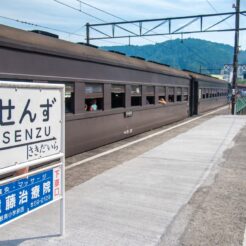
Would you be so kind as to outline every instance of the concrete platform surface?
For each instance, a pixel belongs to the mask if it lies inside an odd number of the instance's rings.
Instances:
[[[59,229],[59,208],[58,203],[42,209],[5,227],[0,230],[0,245],[76,245],[94,246],[127,245],[133,246],[158,245],[170,225],[183,207],[191,198],[193,194],[209,174],[212,167],[223,161],[223,153],[234,145],[233,139],[246,124],[246,116],[217,116],[186,132],[137,157],[103,173],[80,185],[73,188],[66,193],[66,237],[58,237]]]

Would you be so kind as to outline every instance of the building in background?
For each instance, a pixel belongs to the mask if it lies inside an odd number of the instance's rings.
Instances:
[[[233,81],[232,80],[233,69],[233,65],[231,64],[225,64],[222,70],[221,71],[221,75],[223,75],[223,79],[229,82]],[[246,64],[239,64],[238,67],[238,80],[246,80]]]

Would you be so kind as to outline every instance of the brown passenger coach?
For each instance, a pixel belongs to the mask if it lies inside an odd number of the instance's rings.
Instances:
[[[211,77],[186,71],[182,71],[149,61],[149,62],[115,53],[103,51],[99,49],[69,42],[46,36],[0,25],[0,81],[22,81],[52,83],[63,83],[66,87],[66,157],[103,145],[182,119],[226,104],[227,98],[227,83]]]

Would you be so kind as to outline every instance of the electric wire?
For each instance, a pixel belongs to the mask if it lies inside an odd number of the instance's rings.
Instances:
[[[128,21],[120,17],[110,13],[109,12],[96,7],[90,4],[88,4],[80,0],[75,0],[78,2],[84,4],[97,10],[102,12],[119,19],[124,21]],[[53,0],[56,2],[63,5],[75,10],[76,10],[85,14],[91,17],[92,17],[97,20],[104,22],[106,22],[106,21],[100,18],[96,17],[81,10],[59,1],[60,0]],[[202,63],[204,62],[204,59],[196,52],[191,48],[185,45],[184,45],[186,48],[194,54],[201,59]],[[153,42],[152,39],[151,42]],[[172,47],[171,50],[173,50]],[[103,41],[102,39],[101,41]],[[111,42],[112,44],[112,41]]]
[[[92,5],[80,0],[74,0],[80,3],[95,9],[108,15],[118,19],[122,21],[129,21],[121,17],[111,13],[102,9]],[[145,37],[140,37],[150,42],[152,42],[157,43]],[[140,27],[137,24],[133,23],[131,24],[138,27]],[[144,30],[148,30],[148,29],[143,27]],[[152,33],[156,33],[154,32],[152,31]],[[167,36],[166,38],[168,39]]]
[[[80,12],[86,15],[104,23],[108,22],[104,20],[86,12],[81,10],[81,8],[79,9],[58,0],[52,0],[60,4],[69,8]],[[124,21],[128,21],[124,19],[109,12],[99,8],[92,5],[79,0],[74,0],[82,4],[84,4],[90,7],[102,12],[115,18],[117,18]],[[139,37],[148,41],[156,44],[157,42],[154,41],[144,37]],[[133,23],[132,23],[133,25],[138,27],[138,25]],[[144,28],[142,28],[146,30],[148,29]]]
[[[75,34],[71,32],[66,31],[55,28],[53,28],[37,24],[25,21],[18,19],[16,19],[4,16],[0,16],[0,18],[8,20],[14,21],[19,23],[28,25],[41,28],[54,31],[67,34],[76,36],[85,37],[84,35],[79,34]]]
[[[209,0],[206,0],[206,1],[209,5],[215,12],[215,13],[219,13],[217,10]],[[225,23],[231,28],[233,27],[225,20]],[[222,19],[223,19],[223,17],[219,17]]]

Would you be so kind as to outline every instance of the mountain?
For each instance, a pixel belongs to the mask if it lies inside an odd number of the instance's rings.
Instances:
[[[186,69],[199,72],[201,68],[203,73],[220,73],[220,69],[223,68],[224,64],[232,64],[233,60],[233,53],[234,49],[232,46],[208,41],[192,38],[187,39],[179,39],[171,40],[153,45],[149,45],[139,46],[134,45],[128,46],[129,45],[121,46],[105,46],[100,49],[108,50],[112,50],[124,53],[129,56],[136,56],[145,58],[147,60],[153,60],[157,62],[163,63],[179,69]],[[239,57],[239,63],[243,63],[246,64],[246,51],[241,51]]]

